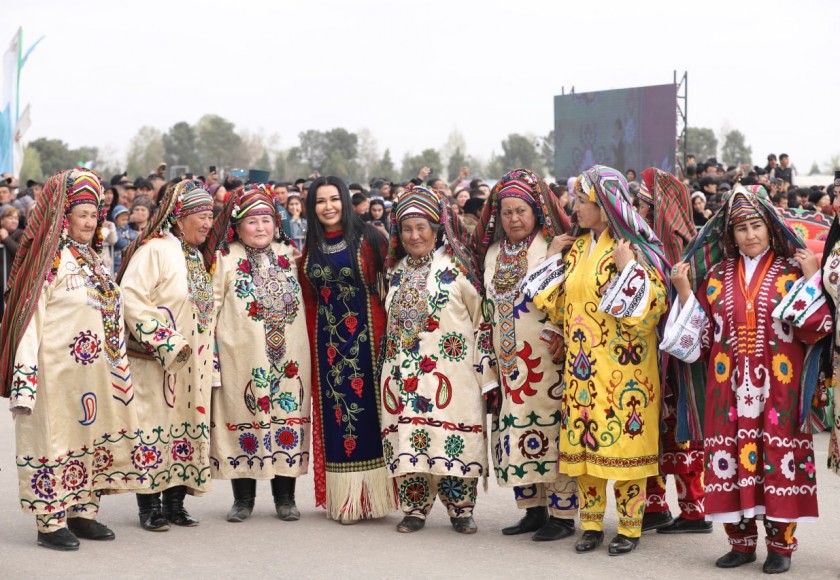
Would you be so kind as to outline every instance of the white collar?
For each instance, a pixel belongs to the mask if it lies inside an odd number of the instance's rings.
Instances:
[[[764,256],[770,249],[769,244],[768,247],[756,257],[751,258],[739,250],[739,252],[744,261],[744,270],[745,282],[748,286],[759,263]]]

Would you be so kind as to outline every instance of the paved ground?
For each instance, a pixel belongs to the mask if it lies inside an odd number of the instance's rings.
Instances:
[[[759,578],[766,550],[760,545],[758,562],[730,572],[715,569],[714,560],[728,550],[722,528],[709,535],[669,536],[647,533],[634,553],[621,557],[608,557],[605,546],[592,554],[578,555],[573,552],[573,539],[543,544],[530,541],[529,536],[503,537],[499,529],[519,518],[510,491],[491,484],[488,492],[480,495],[476,515],[480,531],[474,536],[460,536],[451,529],[444,510],[437,504],[425,529],[412,535],[398,534],[394,528],[401,518],[397,513],[380,520],[347,527],[327,520],[322,510],[315,509],[311,476],[301,479],[297,499],[303,515],[299,522],[282,522],[275,517],[268,482],[261,482],[255,515],[244,523],[232,524],[223,520],[232,500],[228,482],[217,481],[215,491],[201,498],[187,498],[189,510],[203,522],[198,527],[153,534],[140,529],[133,495],[104,497],[101,520],[111,526],[117,534],[116,542],[83,542],[79,553],[60,553],[36,547],[34,519],[18,509],[13,424],[8,413],[0,421],[0,531],[0,577],[4,579],[30,578],[34,576],[120,578],[144,578],[177,575],[206,578],[253,577],[334,578],[343,573],[360,578],[453,578],[467,575],[484,578],[605,578],[618,575],[623,578]],[[818,523],[800,525],[797,535],[801,545],[788,578],[839,578],[840,560],[837,539],[840,528],[840,478],[822,468],[819,474],[821,518]],[[818,464],[824,467],[828,436],[823,433],[816,438]],[[614,536],[616,523],[614,515],[607,515],[606,539]],[[669,498],[676,497],[671,487]]]

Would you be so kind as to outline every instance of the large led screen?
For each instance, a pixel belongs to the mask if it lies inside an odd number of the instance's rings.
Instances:
[[[554,97],[555,123],[555,178],[575,176],[595,164],[607,165],[624,173],[631,168],[639,174],[643,169],[653,166],[670,172],[674,170],[677,119],[676,102],[677,84],[662,85],[563,95]]]

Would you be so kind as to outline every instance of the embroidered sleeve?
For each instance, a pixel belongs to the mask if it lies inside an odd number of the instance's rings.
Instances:
[[[31,414],[35,405],[38,382],[38,361],[43,332],[43,326],[45,319],[46,305],[51,294],[51,286],[47,285],[42,291],[35,311],[27,327],[22,336],[16,352],[10,392],[10,408],[13,413]]]
[[[534,305],[548,316],[548,320],[558,327],[562,329],[564,317],[565,271],[565,263],[560,256],[549,259],[543,263],[529,278],[538,275],[541,271],[546,275],[541,278],[546,283],[538,284],[530,284]],[[551,278],[552,273],[560,272],[559,276]]]
[[[611,281],[602,298],[598,310],[617,318],[639,317],[643,315],[648,307],[648,299],[650,292],[650,281],[644,268],[634,260],[628,263],[620,273]]]
[[[536,302],[536,296],[556,289],[565,281],[565,263],[562,255],[559,254],[548,258],[542,263],[530,274],[525,278],[522,290],[526,297],[532,299]]]
[[[217,325],[213,347],[213,365],[211,386],[217,387],[221,386],[221,365],[218,347],[218,337],[219,327],[218,322],[227,297],[227,290],[230,285],[233,273],[231,269],[227,267],[227,258],[219,251],[216,256],[216,269],[213,276],[213,280],[215,311],[215,318]]]
[[[812,315],[819,311],[825,300],[822,288],[822,273],[818,271],[809,280],[802,276],[796,281],[774,310],[772,314],[773,318],[790,323],[800,329]]]
[[[157,305],[151,302],[150,297],[156,285],[164,274],[150,246],[146,245],[140,248],[132,258],[125,271],[121,284],[124,297],[126,324],[135,338],[147,352],[151,355],[170,373],[178,372],[187,362],[191,354],[188,340],[178,332],[171,310],[165,305]]]
[[[679,299],[675,299],[668,317],[660,349],[686,362],[691,363],[696,361],[701,357],[703,349],[703,337],[707,330],[709,323],[708,317],[697,299],[692,294],[686,304],[682,306]]]
[[[491,324],[484,321],[482,310],[482,298],[471,284],[463,276],[459,276],[462,300],[473,324],[473,330],[475,346],[473,354],[473,367],[483,394],[498,386],[497,362],[492,343]]]

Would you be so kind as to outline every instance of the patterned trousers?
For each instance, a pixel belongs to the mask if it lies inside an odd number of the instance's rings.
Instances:
[[[551,516],[561,519],[573,519],[577,516],[579,507],[578,485],[576,479],[560,473],[556,481],[547,483],[538,483],[525,486],[514,486],[514,493],[518,509],[525,509],[533,507],[547,506]]]
[[[704,519],[705,515],[704,501],[705,495],[702,472],[690,472],[674,475],[677,491],[678,503],[681,513],[681,517],[686,520],[699,520]],[[669,507],[666,498],[666,475],[660,475],[647,478],[646,495],[646,513],[658,513],[667,511]]]
[[[76,504],[67,511],[63,511],[50,514],[46,514],[36,515],[36,524],[38,532],[47,533],[55,532],[67,526],[66,518],[81,518],[95,520],[99,512],[100,498],[98,493],[92,493],[89,502],[82,504]]]
[[[641,536],[642,519],[645,511],[645,488],[646,478],[614,482],[614,492],[619,523],[618,528],[618,533],[627,537],[636,538]],[[581,528],[585,531],[603,531],[603,519],[607,504],[606,497],[607,480],[585,474],[578,476],[578,483],[583,499],[580,516],[581,520]]]
[[[780,522],[764,519],[764,524],[766,536],[766,543],[768,551],[775,552],[789,557],[797,549],[798,544],[794,535],[797,525],[796,523]],[[747,553],[755,553],[757,546],[758,533],[755,518],[748,518],[734,524],[725,523],[724,527],[733,551]]]
[[[472,515],[477,496],[478,478],[464,478],[452,476],[442,476],[425,473],[413,473],[396,478],[399,491],[400,506],[405,515],[425,519],[431,511],[436,495],[447,509],[449,517],[458,518],[464,518]]]

